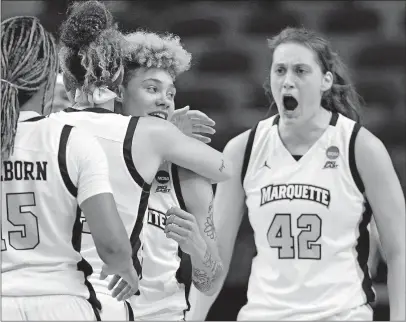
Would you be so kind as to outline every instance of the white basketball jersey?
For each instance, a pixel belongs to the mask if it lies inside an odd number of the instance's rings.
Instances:
[[[278,131],[278,115],[258,123],[256,130],[252,130],[247,146],[246,159],[243,169],[246,173],[243,181],[250,222],[254,231],[257,254],[253,260],[247,295],[248,301],[239,313],[238,320],[316,320],[326,318],[346,310],[374,301],[374,295],[367,265],[369,249],[369,235],[368,226],[371,215],[371,209],[363,194],[363,185],[355,165],[354,142],[360,126],[344,116],[333,113],[330,125],[310,150],[297,161],[287,150],[280,139]]]
[[[142,237],[143,241],[142,256],[142,278],[139,285],[140,294],[131,297],[131,304],[134,309],[134,315],[136,319],[148,320],[152,316],[167,315],[173,313],[183,314],[188,308],[187,296],[190,285],[191,268],[189,255],[182,252],[177,242],[166,237],[164,232],[166,221],[166,211],[175,206],[185,209],[178,176],[177,166],[165,161],[158,171],[152,184],[151,193],[148,204],[148,215],[145,219]]]
[[[8,160],[3,160],[1,174],[2,192],[2,296],[70,295],[81,296],[88,299],[92,304],[96,304],[95,294],[86,278],[91,272],[91,268],[79,253],[81,232],[80,215],[78,203],[92,196],[94,192],[84,192],[79,184],[79,169],[82,171],[80,176],[88,181],[92,177],[85,174],[94,171],[81,168],[79,161],[82,154],[78,153],[77,144],[80,138],[77,130],[68,125],[40,116],[32,117],[33,112],[21,112],[15,141],[14,152]],[[94,194],[112,191],[104,186]],[[22,122],[22,115],[31,115]],[[91,185],[86,184],[88,190]]]
[[[133,164],[132,151],[132,141],[139,118],[120,115],[101,108],[90,108],[79,110],[70,108],[63,111],[55,113],[50,116],[68,124],[71,124],[82,130],[86,131],[98,139],[107,157],[109,168],[110,180],[117,208],[132,244],[134,253],[133,260],[137,272],[141,274],[141,266],[138,254],[141,246],[140,233],[142,228],[144,215],[146,211],[150,188],[149,184],[145,183]],[[85,259],[91,264],[94,272],[89,280],[94,286],[97,293],[112,294],[107,288],[111,276],[101,281],[99,277],[103,263],[97,253],[95,245],[84,217],[82,217],[83,225],[83,231],[81,252]]]

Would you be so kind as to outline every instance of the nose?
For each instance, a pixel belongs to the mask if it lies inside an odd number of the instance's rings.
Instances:
[[[294,74],[289,71],[285,74],[285,78],[283,84],[283,88],[286,89],[292,89],[294,86]]]
[[[161,97],[156,100],[156,105],[161,108],[165,109],[169,109],[170,105],[170,100],[164,95],[161,96]]]

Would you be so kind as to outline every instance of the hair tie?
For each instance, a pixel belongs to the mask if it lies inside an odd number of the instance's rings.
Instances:
[[[1,79],[1,82],[4,82],[8,84],[13,88],[18,91],[18,86],[15,84],[11,83],[11,82],[4,79]]]

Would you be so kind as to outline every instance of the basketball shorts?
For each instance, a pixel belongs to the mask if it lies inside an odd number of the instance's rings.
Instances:
[[[100,316],[102,321],[134,321],[134,317],[131,305],[130,306],[129,302],[119,301],[111,296],[103,293],[97,293],[97,297],[102,304],[102,308]]]
[[[68,295],[48,295],[44,296],[10,297],[3,296],[1,300],[2,301],[1,320],[14,321],[19,321],[23,320],[34,321],[42,320],[49,321],[55,320],[76,321],[95,321],[97,320],[95,312],[91,304],[83,297]]]

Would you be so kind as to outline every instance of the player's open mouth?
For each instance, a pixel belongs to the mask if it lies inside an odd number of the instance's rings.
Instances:
[[[295,110],[298,105],[298,101],[291,95],[284,95],[283,98],[283,104],[286,110],[291,111]]]
[[[169,115],[165,112],[152,112],[148,114],[148,115],[160,118],[166,120],[167,120],[168,116]]]

